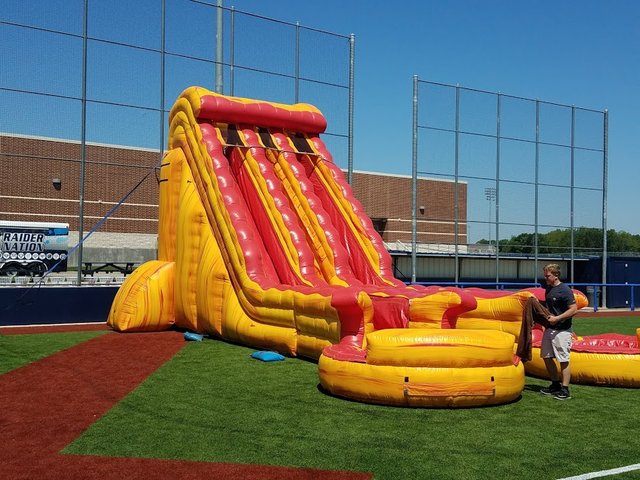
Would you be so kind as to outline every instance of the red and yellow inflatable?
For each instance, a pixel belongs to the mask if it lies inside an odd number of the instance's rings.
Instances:
[[[505,403],[518,398],[524,385],[524,367],[513,354],[514,336],[518,334],[523,302],[535,291],[493,294],[454,288],[407,286],[393,277],[389,253],[319,136],[327,125],[318,109],[307,104],[287,105],[218,95],[202,88],[190,87],[178,98],[170,113],[169,149],[161,168],[158,260],[146,263],[129,276],[114,300],[107,323],[119,331],[161,330],[175,326],[220,337],[246,345],[319,360],[320,380],[325,389],[338,395],[376,403],[418,406],[467,406]]]

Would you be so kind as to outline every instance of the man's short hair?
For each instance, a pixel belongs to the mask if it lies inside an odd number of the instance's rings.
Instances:
[[[560,265],[558,264],[553,263],[551,264],[547,264],[547,265],[543,267],[543,271],[548,272],[552,274],[557,277],[561,277],[561,272]]]

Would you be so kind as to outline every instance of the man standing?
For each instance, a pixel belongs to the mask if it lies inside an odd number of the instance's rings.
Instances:
[[[551,327],[545,329],[543,336],[541,348],[541,355],[552,382],[549,387],[541,389],[541,394],[552,395],[555,399],[562,400],[570,399],[569,385],[571,376],[569,360],[572,343],[572,319],[577,311],[576,301],[572,291],[568,286],[560,281],[561,272],[558,264],[548,264],[543,269],[546,284],[545,301],[550,314],[546,317]],[[554,360],[558,361],[560,365],[560,373]]]

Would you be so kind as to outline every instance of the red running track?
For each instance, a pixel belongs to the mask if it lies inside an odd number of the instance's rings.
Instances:
[[[66,455],[58,453],[63,449],[164,363],[173,357],[185,344],[182,335],[176,332],[108,334],[107,333],[39,361],[6,373],[0,379],[0,479],[115,479],[185,479],[272,480],[314,479],[323,480],[355,480],[372,478],[370,474],[362,473],[273,466],[114,457]],[[127,368],[122,368],[125,357]]]

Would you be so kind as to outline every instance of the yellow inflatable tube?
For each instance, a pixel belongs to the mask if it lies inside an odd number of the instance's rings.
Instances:
[[[502,332],[494,331],[424,329],[387,329],[369,333],[366,337],[366,349],[359,349],[351,346],[335,345],[326,348],[319,360],[319,374],[322,387],[335,395],[370,403],[417,407],[464,407],[501,404],[518,399],[524,386],[524,367],[513,354],[513,336]]]
[[[571,374],[571,383],[580,384],[640,388],[640,353],[633,355],[572,352],[570,358]],[[525,364],[527,374],[543,378],[549,378],[543,361],[540,357],[540,348],[533,347],[532,351],[533,359]]]
[[[574,340],[570,357],[571,383],[640,388],[640,329],[636,329],[636,335],[605,334],[592,336],[578,337]],[[548,374],[543,360],[540,356],[541,333],[534,330],[532,354],[532,360],[526,363],[526,370],[528,374],[548,379]]]

